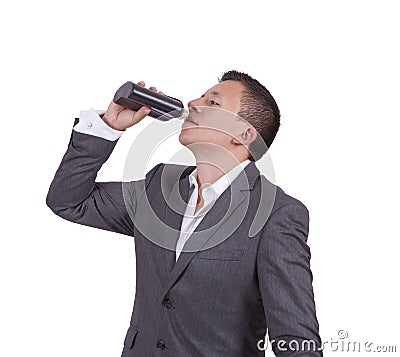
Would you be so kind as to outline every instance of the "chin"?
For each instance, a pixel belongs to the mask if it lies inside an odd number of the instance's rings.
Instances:
[[[178,138],[180,143],[185,146],[189,144],[190,144],[190,142],[186,136],[185,138],[186,134],[181,132]]]

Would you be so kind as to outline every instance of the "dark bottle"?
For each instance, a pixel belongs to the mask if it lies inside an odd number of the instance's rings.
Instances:
[[[147,115],[151,117],[164,121],[176,118],[183,119],[187,117],[187,110],[185,110],[182,102],[175,98],[162,94],[150,90],[132,82],[127,82],[119,88],[115,94],[113,101],[117,104],[136,111],[143,106],[147,106],[151,108],[151,112]]]

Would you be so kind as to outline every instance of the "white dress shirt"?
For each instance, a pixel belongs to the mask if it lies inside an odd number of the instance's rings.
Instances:
[[[201,195],[204,202],[203,206],[195,213],[198,196],[197,167],[189,176],[189,200],[184,215],[182,223],[180,236],[177,243],[176,252],[176,259],[177,261],[184,245],[206,214],[211,208],[220,195],[225,191],[246,166],[250,163],[249,158],[237,165],[228,172],[212,184],[206,187],[203,187]],[[81,133],[92,135],[103,138],[110,141],[116,141],[125,131],[116,130],[107,125],[99,115],[106,111],[90,109],[86,110],[80,112],[79,123],[74,126],[74,130]]]
[[[176,252],[176,259],[177,261],[184,245],[206,214],[211,208],[220,195],[225,191],[246,166],[250,163],[249,158],[237,165],[224,175],[212,184],[202,189],[201,195],[204,201],[203,205],[195,214],[198,196],[197,167],[189,176],[190,185],[189,192],[190,197],[184,215],[181,228],[180,236],[177,243]]]

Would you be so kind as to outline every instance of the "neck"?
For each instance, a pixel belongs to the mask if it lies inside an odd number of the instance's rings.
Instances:
[[[246,159],[240,161],[236,159],[228,162],[224,161],[223,163],[217,162],[204,161],[196,160],[197,174],[197,182],[199,187],[202,187],[204,185],[211,185],[227,173],[241,162]]]
[[[206,146],[198,144],[199,145],[194,145],[190,148],[196,159],[197,173],[197,182],[200,189],[203,184],[211,185],[229,171],[247,158],[247,152],[236,152],[221,148],[215,145],[208,145]]]

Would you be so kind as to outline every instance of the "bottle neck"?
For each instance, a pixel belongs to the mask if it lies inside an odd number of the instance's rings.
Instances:
[[[189,110],[185,108],[181,110],[183,111],[182,112],[180,116],[178,117],[177,118],[177,119],[182,120],[186,120],[188,118],[189,114]]]

